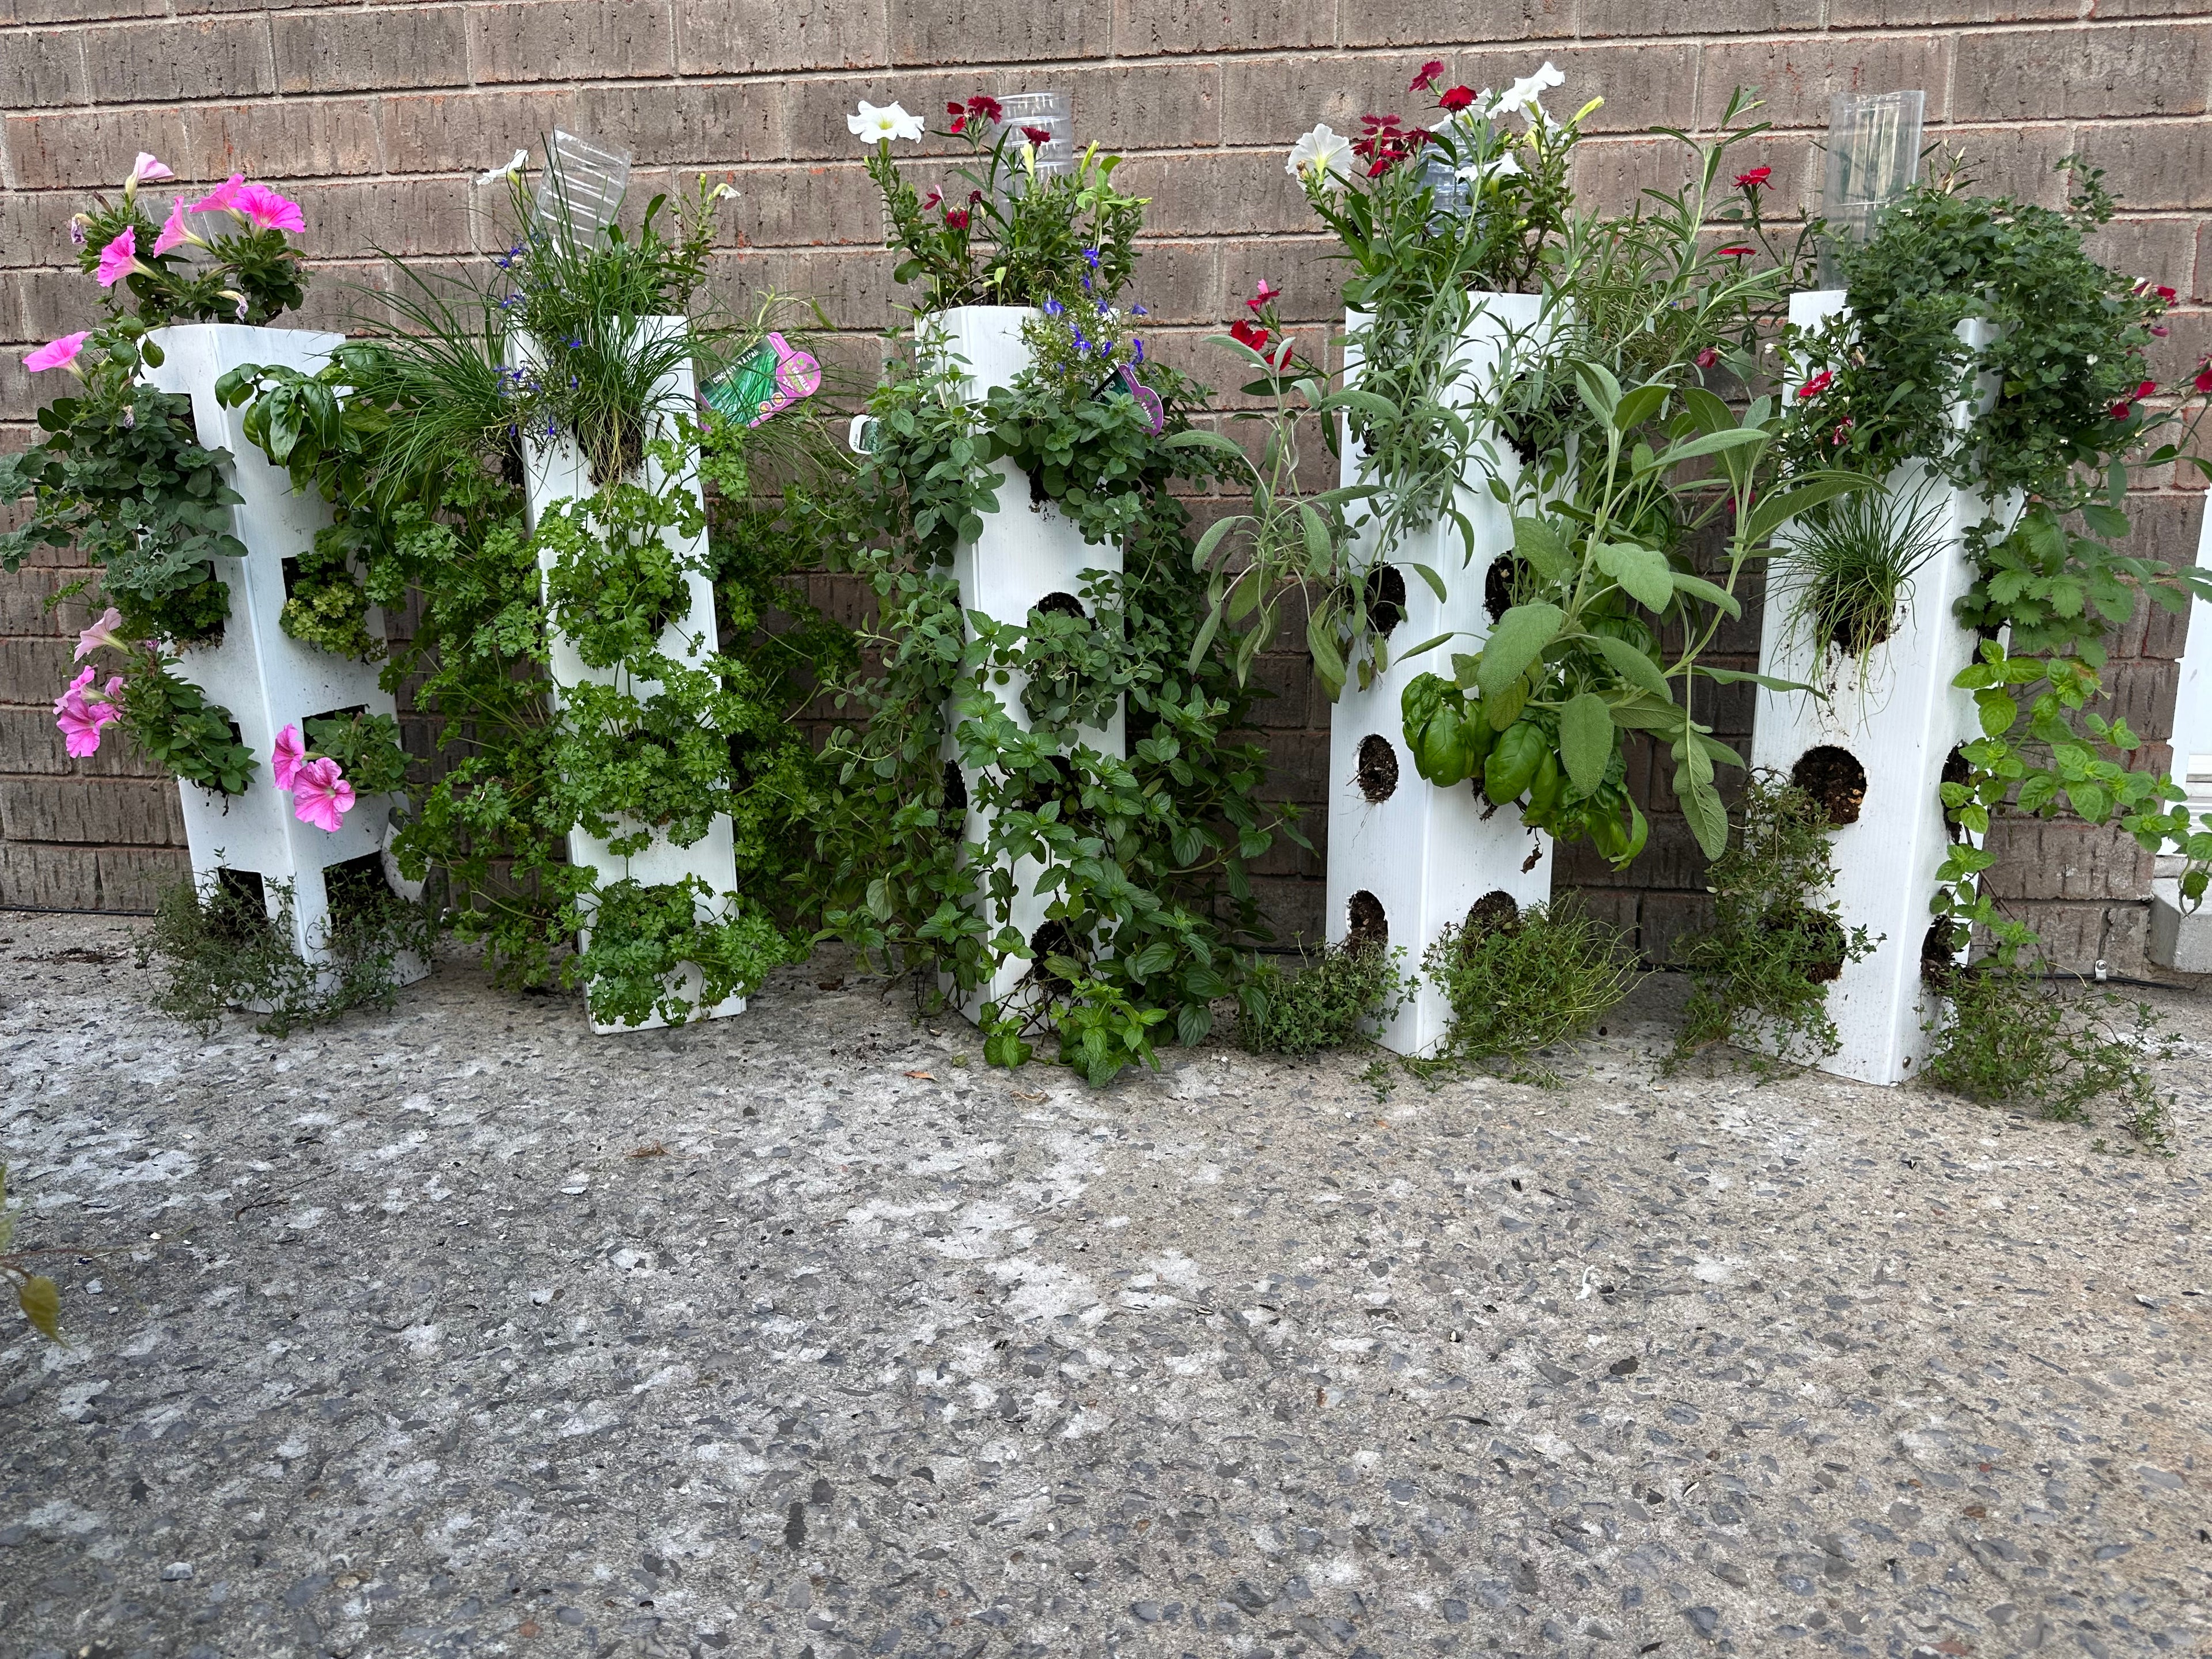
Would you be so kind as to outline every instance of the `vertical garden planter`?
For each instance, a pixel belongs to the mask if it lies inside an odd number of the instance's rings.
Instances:
[[[1031,502],[1027,478],[1011,460],[1000,459],[997,511],[984,517],[981,535],[957,547],[953,567],[963,611],[979,611],[998,622],[1020,625],[1042,600],[1083,605],[1084,571],[1121,572],[1123,554],[1118,544],[1091,544],[1052,502]],[[1024,307],[963,307],[935,313],[923,321],[922,353],[940,361],[955,360],[965,378],[964,395],[969,402],[982,403],[994,387],[1010,385],[1031,362],[1021,326],[1038,313]],[[1007,922],[1032,943],[1045,922],[1048,898],[1037,891],[1042,867],[1027,859],[1018,860],[1013,873],[1016,894]],[[1010,957],[962,1005],[972,1019],[987,1002],[1003,1002],[1031,969],[1029,962]],[[1125,713],[1119,703],[1104,729],[1083,728],[1083,741],[1103,754],[1125,757]],[[1024,678],[1018,673],[994,690],[1011,718],[1026,730],[1030,721],[1022,704]],[[988,811],[973,805],[967,811],[962,836],[972,850],[988,838],[991,827]],[[977,779],[961,763],[957,743],[948,729],[944,750],[948,772],[960,767],[963,796],[975,801]]]
[[[635,854],[622,855],[579,825],[568,836],[568,859],[610,883],[629,879],[649,887],[699,878],[716,896],[711,905],[702,900],[702,920],[720,919],[733,899],[736,883],[732,828],[728,816],[717,814],[703,838],[680,847],[656,830],[650,846]],[[662,538],[687,566],[688,609],[670,621],[657,645],[663,656],[695,665],[719,650],[713,583],[708,575],[706,534],[686,540],[672,527]],[[595,489],[582,449],[565,433],[550,440],[525,438],[528,523],[534,532],[543,515],[566,501],[588,498]],[[556,629],[550,640],[553,705],[560,708],[562,688],[588,681],[622,687],[641,700],[659,690],[659,683],[631,676],[620,667],[600,669],[587,665]],[[722,1018],[744,1012],[744,998],[735,994],[709,1006],[696,1007],[703,977],[696,965],[686,963],[669,979],[670,989],[695,1004],[695,1018]],[[633,480],[657,495],[682,489],[703,502],[695,461],[682,476],[671,477],[649,454]],[[663,378],[654,387],[653,402],[659,410],[696,407],[693,369],[687,360]],[[688,328],[687,319],[679,316],[642,319],[657,339]],[[592,1030],[599,1034],[659,1028],[667,1023],[657,1015],[635,1026],[603,1022],[593,1015]],[[515,347],[518,366],[527,365],[535,356],[532,343],[523,336]],[[646,827],[624,819],[616,828],[624,836]],[[550,568],[552,555],[540,554],[541,570]],[[652,437],[662,435],[657,418]],[[579,945],[588,947],[588,928]]]
[[[1476,902],[1501,891],[1520,907],[1547,899],[1552,878],[1552,836],[1524,827],[1513,806],[1495,807],[1481,794],[1480,778],[1445,789],[1422,779],[1405,746],[1401,699],[1407,683],[1425,672],[1451,678],[1451,655],[1479,649],[1492,623],[1485,594],[1492,566],[1512,551],[1511,515],[1489,492],[1486,465],[1471,459],[1458,491],[1459,506],[1476,528],[1471,561],[1456,526],[1443,520],[1394,549],[1388,561],[1354,545],[1352,568],[1365,574],[1370,611],[1381,599],[1396,603],[1403,611],[1388,639],[1408,645],[1453,630],[1451,641],[1414,657],[1396,657],[1365,690],[1347,683],[1331,717],[1326,933],[1330,942],[1403,946],[1413,969],[1446,927],[1464,923]],[[1477,295],[1480,306],[1460,345],[1458,380],[1472,386],[1493,371],[1510,334],[1525,334],[1540,320],[1540,295]],[[1384,1047],[1405,1055],[1429,1052],[1446,1034],[1451,1013],[1442,991],[1426,980],[1377,1036]],[[1363,317],[1347,318],[1346,384],[1358,385]],[[1440,602],[1426,582],[1391,561],[1425,564],[1443,579],[1448,596]],[[1362,483],[1363,457],[1348,443],[1343,447],[1342,482]],[[1500,445],[1501,466],[1517,465]]]
[[[1979,495],[1929,481],[1924,464],[1916,462],[1893,473],[1882,488],[1893,501],[1919,497],[1942,538],[1934,553],[1914,575],[1910,597],[1888,637],[1874,647],[1863,668],[1790,626],[1789,592],[1770,579],[1764,606],[1761,669],[1765,675],[1823,688],[1826,697],[1759,689],[1751,760],[1809,789],[1834,821],[1835,902],[1846,931],[1863,927],[1876,943],[1869,954],[1842,966],[1826,1002],[1841,1044],[1820,1068],[1863,1081],[1889,1085],[1911,1079],[1926,1057],[1930,1036],[1923,1028],[1936,1007],[1923,971],[1952,963],[1929,908],[1953,830],[1946,821],[1939,788],[1957,746],[1979,734],[1972,695],[1951,683],[1974,657],[1975,636],[1954,620],[1954,605],[1973,580],[1963,537],[1989,510]],[[1791,296],[1790,323],[1809,327],[1845,307],[1844,293],[1824,289]],[[1986,325],[1966,322],[1959,332],[1971,344],[1984,343]]]
[[[279,626],[287,596],[288,562],[307,551],[333,514],[319,495],[302,495],[243,433],[245,410],[223,408],[214,392],[219,377],[252,363],[317,372],[345,337],[334,333],[220,324],[179,324],[150,333],[165,361],[144,372],[157,389],[190,396],[199,443],[230,452],[233,486],[242,499],[233,509],[234,532],[248,556],[215,559],[216,574],[229,590],[229,613],[218,641],[182,650],[176,672],[228,711],[257,762],[248,789],[236,798],[181,781],[179,790],[194,880],[204,896],[223,884],[258,892],[273,921],[282,915],[289,893],[293,948],[309,963],[330,963],[333,876],[385,884],[383,853],[403,799],[397,794],[362,795],[332,834],[296,818],[292,794],[278,790],[271,768],[276,736],[321,716],[354,712],[392,717],[395,700],[380,688],[376,667],[295,640]],[[428,963],[407,952],[392,964],[396,982],[409,983],[428,973]],[[372,605],[365,619],[372,638],[384,638],[383,613]]]

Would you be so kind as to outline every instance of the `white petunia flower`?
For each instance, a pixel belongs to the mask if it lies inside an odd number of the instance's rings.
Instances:
[[[859,102],[857,112],[847,116],[848,130],[866,145],[896,139],[920,140],[925,136],[925,124],[920,117],[909,115],[897,101],[880,108],[863,100]]]
[[[1301,137],[1290,150],[1285,171],[1303,181],[1310,176],[1322,180],[1340,182],[1350,177],[1350,141],[1323,123]]]
[[[518,176],[525,168],[528,161],[528,151],[518,148],[508,163],[480,174],[477,181],[479,185],[493,183],[501,179]]]
[[[1472,183],[1482,183],[1509,177],[1525,176],[1525,171],[1510,151],[1506,151],[1486,163],[1471,164],[1456,170],[1456,177]]]
[[[1519,113],[1533,124],[1541,124],[1547,118],[1539,102],[1540,96],[1545,90],[1564,85],[1564,73],[1547,59],[1534,73],[1516,80],[1498,100],[1498,113]]]

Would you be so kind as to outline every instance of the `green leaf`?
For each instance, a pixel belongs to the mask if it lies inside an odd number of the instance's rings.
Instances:
[[[1878,488],[1879,481],[1866,475],[1844,471],[1817,473],[1765,498],[1756,506],[1741,532],[1746,545],[1756,547],[1766,543],[1784,521],[1827,501],[1846,494]]]
[[[1676,769],[1672,784],[1686,820],[1706,857],[1717,860],[1727,851],[1728,817],[1712,779],[1711,762],[1695,749]]]
[[[1500,696],[1522,675],[1559,632],[1565,619],[1563,610],[1547,602],[1516,606],[1507,611],[1492,629],[1481,652],[1477,682],[1485,697]]]
[[[1674,593],[1674,574],[1662,552],[1632,543],[1608,543],[1599,545],[1595,556],[1597,566],[1613,579],[1640,604],[1655,611],[1663,611]]]
[[[1516,516],[1513,521],[1515,552],[1544,579],[1555,581],[1565,579],[1571,568],[1571,558],[1566,541],[1549,521],[1534,518]]]
[[[1577,792],[1587,794],[1601,784],[1615,744],[1614,727],[1605,700],[1593,693],[1583,692],[1570,701],[1561,711],[1559,719],[1560,753],[1569,776]]]
[[[1735,684],[1749,682],[1779,693],[1806,693],[1815,690],[1811,685],[1752,672],[1710,667],[1700,665],[1697,672],[1704,677],[1720,684]]]
[[[1621,396],[1613,410],[1612,423],[1616,430],[1627,433],[1653,417],[1663,405],[1673,388],[1662,384],[1645,384]]]
[[[1741,614],[1741,602],[1725,590],[1705,579],[1677,571],[1673,574],[1673,583],[1677,591],[1706,601],[1722,610],[1733,617],[1740,617]]]
[[[1300,502],[1297,509],[1307,557],[1307,574],[1316,580],[1327,579],[1334,568],[1334,553],[1326,525],[1320,514],[1308,503]]]
[[[1307,643],[1315,662],[1316,673],[1332,702],[1341,693],[1346,679],[1345,665],[1333,639],[1333,617],[1325,611],[1317,611],[1308,618]]]
[[[1236,526],[1246,521],[1243,516],[1232,516],[1218,520],[1206,530],[1198,543],[1193,555],[1193,570],[1202,570],[1206,568],[1223,540]]]
[[[1707,434],[1670,448],[1657,458],[1658,465],[1663,468],[1730,449],[1764,445],[1771,441],[1769,434],[1753,428],[1732,428],[1726,430]]]
[[[1602,635],[1590,636],[1590,640],[1609,665],[1631,684],[1665,701],[1672,702],[1671,689],[1663,672],[1646,653],[1626,641]]]
[[[20,1308],[28,1321],[48,1340],[58,1342],[60,1339],[58,1322],[59,1301],[57,1286],[52,1279],[42,1275],[30,1275],[18,1281],[15,1288]]]

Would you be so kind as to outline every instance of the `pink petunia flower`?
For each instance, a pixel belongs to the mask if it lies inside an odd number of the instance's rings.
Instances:
[[[272,769],[277,787],[285,790],[293,789],[296,776],[306,760],[305,746],[297,726],[288,726],[276,735],[272,750]]]
[[[138,152],[126,184],[129,188],[147,183],[173,179],[174,175],[170,168],[149,152]]]
[[[293,234],[305,234],[306,227],[301,206],[264,184],[246,184],[234,192],[233,210],[256,230],[275,229]]]
[[[120,711],[112,703],[122,685],[121,677],[111,678],[104,695],[88,690],[97,670],[88,665],[76,677],[53,705],[58,729],[64,735],[66,753],[72,758],[86,758],[98,753],[103,726],[120,719]]]
[[[81,631],[73,660],[81,660],[98,649],[109,647],[120,647],[126,646],[129,641],[119,633],[123,619],[118,608],[111,606],[88,628]]]
[[[295,775],[293,788],[295,798],[295,817],[331,834],[338,831],[343,814],[353,807],[356,799],[354,787],[343,779],[338,762],[326,757],[305,763]]]
[[[62,337],[29,353],[23,360],[27,368],[33,372],[40,372],[58,367],[70,367],[78,356],[90,331],[83,331]]]
[[[237,197],[246,185],[242,173],[234,173],[225,182],[215,187],[198,202],[192,204],[187,210],[193,213],[218,210],[240,212]]]
[[[135,228],[127,228],[101,250],[96,275],[99,284],[104,288],[109,288],[139,267],[136,255]]]
[[[154,256],[158,258],[186,243],[204,246],[204,243],[190,231],[185,223],[186,208],[180,198],[173,205],[158,234],[152,250]]]

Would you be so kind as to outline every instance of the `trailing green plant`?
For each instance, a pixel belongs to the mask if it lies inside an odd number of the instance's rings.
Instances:
[[[0,458],[0,504],[30,497],[25,521],[0,534],[0,569],[13,573],[34,547],[75,548],[102,571],[97,580],[114,601],[132,635],[197,645],[217,635],[228,612],[228,589],[216,578],[212,560],[246,552],[232,532],[231,507],[241,499],[227,482],[228,452],[199,445],[187,396],[159,392],[140,376],[162,362],[162,350],[141,322],[120,318],[64,342],[70,352],[39,367],[60,368],[76,379],[80,392],[50,401],[38,414],[44,439],[33,448]],[[93,586],[89,578],[64,590],[63,598]]]
[[[1472,547],[1473,529],[1457,496],[1480,441],[1480,428],[1467,416],[1469,362],[1462,344],[1486,293],[1528,291],[1566,231],[1573,199],[1567,176],[1583,122],[1603,101],[1595,99],[1563,123],[1549,118],[1539,100],[1565,78],[1549,62],[1496,97],[1461,86],[1437,92],[1442,64],[1424,64],[1407,90],[1436,94],[1437,112],[1428,126],[1406,126],[1396,115],[1363,116],[1363,136],[1352,141],[1320,125],[1297,140],[1286,162],[1315,212],[1335,234],[1352,271],[1343,285],[1344,303],[1354,313],[1360,397],[1345,405],[1350,434],[1362,448],[1364,473],[1378,486],[1370,507],[1378,557],[1438,520],[1452,520]]]
[[[330,546],[345,550],[371,603],[418,608],[416,629],[384,665],[386,686],[412,685],[415,705],[440,723],[434,777],[394,848],[411,878],[433,878],[455,933],[478,945],[502,984],[561,983],[594,878],[566,857],[572,829],[634,850],[659,832],[693,842],[720,811],[732,817],[738,886],[805,927],[816,903],[808,817],[823,772],[795,718],[815,689],[817,660],[851,661],[850,635],[811,605],[793,575],[847,538],[848,462],[805,405],[750,428],[718,414],[656,408],[631,368],[610,368],[592,396],[552,419],[599,425],[598,447],[642,467],[608,480],[528,531],[523,512],[524,443],[541,408],[510,368],[518,329],[573,326],[585,347],[616,354],[628,338],[658,355],[669,337],[641,325],[696,297],[699,219],[716,197],[705,185],[679,235],[654,228],[590,247],[561,237],[521,244],[477,285],[396,267],[403,331],[346,343],[317,375],[263,368],[229,376],[221,391],[271,459],[334,504]],[[682,663],[659,651],[664,623],[689,607],[688,583],[701,574],[717,583],[723,650]],[[714,323],[692,343],[705,365],[756,347],[789,307],[772,296],[744,324]],[[548,609],[596,672],[552,701]],[[720,494],[703,523],[688,493],[662,487],[693,469]]]
[[[1925,487],[1899,493],[1869,490],[1846,495],[1808,511],[1792,526],[1769,566],[1769,581],[1784,591],[1785,626],[1809,643],[1816,658],[1825,661],[1832,655],[1856,666],[1863,690],[1872,653],[1888,638],[1911,599],[1914,577],[1942,550],[1947,529]]]
[[[586,942],[564,970],[567,981],[585,990],[595,1019],[635,1027],[655,1018],[675,1026],[732,996],[751,995],[774,967],[804,956],[763,912],[730,906],[726,914],[718,911],[719,896],[696,876],[675,883],[646,886],[630,878],[605,884],[579,906],[578,921]],[[698,970],[696,983],[680,973],[687,966]]]
[[[1066,173],[1039,173],[1036,150],[1051,137],[1043,130],[1006,125],[999,100],[981,94],[949,106],[945,137],[963,144],[945,184],[921,194],[892,158],[892,142],[922,140],[926,124],[896,103],[880,109],[863,100],[847,125],[868,152],[867,169],[882,195],[889,223],[886,245],[900,255],[893,279],[922,285],[921,313],[968,305],[1037,306],[1048,297],[1070,303],[1112,301],[1130,277],[1145,199],[1120,193],[1111,182],[1121,159],[1090,145]]]
[[[1247,870],[1291,820],[1260,805],[1265,752],[1227,735],[1246,726],[1255,696],[1218,657],[1191,649],[1204,612],[1176,482],[1212,477],[1212,462],[1175,441],[1188,428],[1188,383],[1147,362],[1142,383],[1163,401],[1158,435],[1126,390],[1073,401],[1026,374],[1002,397],[963,408],[956,366],[926,357],[922,373],[892,377],[876,396],[878,437],[858,481],[861,515],[848,561],[874,590],[879,613],[861,641],[875,665],[842,682],[836,702],[853,722],[833,733],[827,753],[840,769],[819,838],[832,896],[824,927],[891,972],[915,972],[922,994],[934,997],[939,973],[957,995],[972,994],[1008,959],[1031,964],[1014,994],[981,1010],[989,1060],[1019,1065],[1049,1032],[1062,1059],[1096,1081],[1153,1059],[1158,1031],[1192,1043],[1210,1030],[1212,1001],[1233,993],[1243,970],[1238,951],[1260,929]],[[996,461],[1010,459],[1028,472],[1031,495],[1066,512],[1091,540],[1121,538],[1125,574],[1085,572],[1082,596],[1039,606],[1018,626],[963,615],[945,564],[959,538],[980,534],[986,513],[1030,509],[998,500]],[[1020,871],[1034,868],[1047,901],[1044,926],[1026,939],[1010,923]],[[1102,753],[1094,732],[1118,692],[1126,705],[1127,759]],[[1020,718],[1004,707],[998,688],[1026,675]]]
[[[2143,594],[2172,611],[2212,593],[2212,576],[2118,551],[2131,526],[2124,506],[2132,475],[2170,462],[2212,474],[2193,442],[2212,384],[2212,366],[2202,363],[2176,404],[2157,410],[2146,354],[2176,293],[2100,265],[2084,243],[2116,210],[2100,173],[2071,155],[2058,163],[2070,186],[2063,210],[1968,193],[1969,174],[1956,158],[1881,214],[1869,238],[1839,250],[1851,308],[1791,342],[1803,374],[1784,452],[1796,463],[1837,457],[1882,471],[1919,460],[1946,483],[1979,495],[1985,514],[1965,536],[1976,577],[1957,607],[1958,623],[1983,636],[1978,659],[1955,682],[1975,693],[1982,735],[1961,748],[1968,775],[1942,785],[1946,811],[1977,840],[1999,810],[2118,823],[2148,849],[2179,851],[2189,861],[2184,899],[2193,907],[2212,880],[2212,820],[2191,823],[2179,788],[2163,775],[2128,769],[2124,757],[2142,747],[2124,722],[2099,714],[2108,633],[2130,617]],[[1954,929],[1984,928],[2007,965],[2034,945],[2033,931],[1999,911],[1982,880],[1995,855],[1969,839],[1951,847],[1932,905]]]
[[[1518,1066],[1538,1051],[1585,1033],[1633,988],[1639,976],[1620,932],[1592,917],[1573,896],[1521,909],[1500,892],[1477,902],[1463,922],[1442,929],[1424,956],[1422,975],[1444,994],[1451,1012],[1450,1024],[1435,1060],[1474,1060],[1500,1055]]]
[[[1295,972],[1264,957],[1255,964],[1239,989],[1236,1041],[1248,1052],[1301,1056],[1332,1048],[1364,1047],[1371,1042],[1370,1031],[1389,1023],[1412,994],[1413,983],[1402,970],[1405,951],[1342,944],[1326,946],[1310,955],[1300,951],[1300,965]]]
[[[113,695],[124,729],[150,761],[174,778],[227,795],[243,795],[253,777],[255,761],[228,712],[176,672],[173,659],[155,645],[141,642],[126,654],[128,667]]]
[[[1944,1009],[1927,1027],[1936,1036],[1923,1076],[1929,1083],[1987,1104],[2027,1109],[2051,1120],[2087,1122],[2094,1103],[2109,1099],[2119,1108],[2126,1130],[2140,1146],[2154,1150],[2169,1150],[2171,1098],[2159,1089],[2145,1060],[2172,1057],[2179,1047],[2159,1012],[2144,1003],[2128,1004],[2112,994],[2064,995],[2051,982],[2045,963],[2024,966],[1986,960],[1947,977]]]
[[[1774,775],[1760,773],[1748,778],[1729,845],[1707,873],[1716,907],[1712,927],[1684,941],[1681,960],[1693,978],[1672,1062],[1678,1065],[1699,1049],[1721,1042],[1761,1051],[1784,1068],[1814,1065],[1839,1047],[1838,1033],[1826,1006],[1827,988],[1845,966],[1870,954],[1875,944],[1863,927],[1845,928],[1829,892],[1835,878],[1828,819],[1814,798]]]
[[[307,961],[294,945],[295,887],[287,881],[266,885],[222,871],[204,888],[188,879],[163,891],[150,929],[138,941],[137,961],[142,969],[160,961],[167,975],[155,1006],[204,1034],[213,1032],[231,1008],[249,1008],[261,1013],[254,1029],[278,1037],[363,1006],[390,1007],[398,988],[397,964],[403,954],[428,957],[436,928],[425,906],[399,898],[390,890],[378,860],[370,859],[327,870],[328,918],[313,944],[324,959]]]

